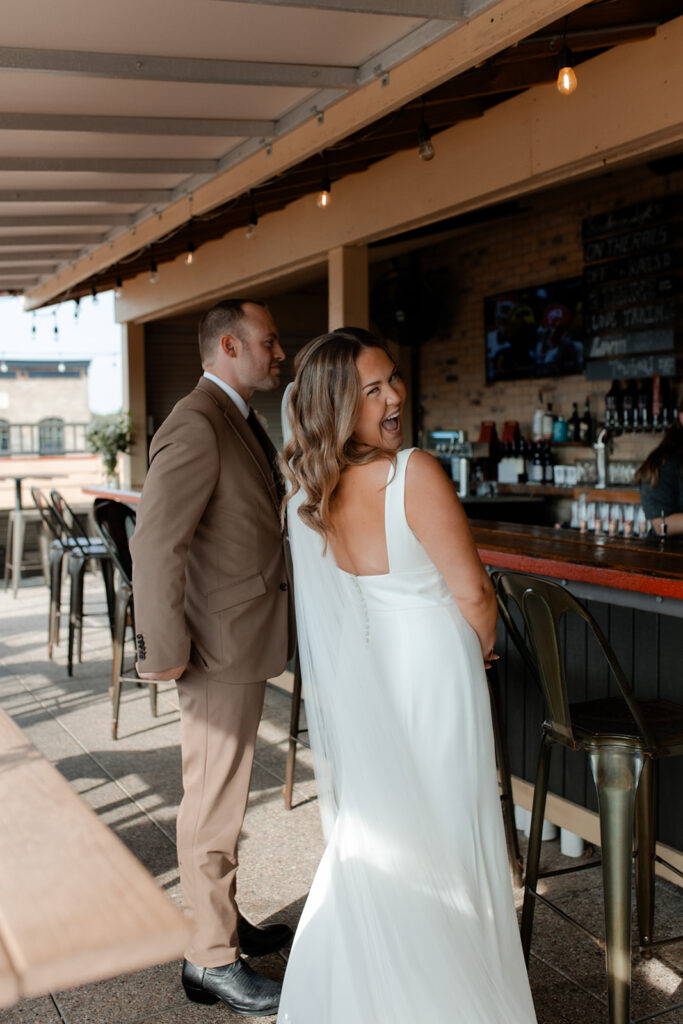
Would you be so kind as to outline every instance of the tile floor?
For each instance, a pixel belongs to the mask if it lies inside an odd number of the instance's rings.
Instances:
[[[54,662],[48,661],[46,650],[47,588],[28,580],[15,598],[0,590],[0,706],[14,717],[35,744],[153,874],[174,902],[181,903],[174,843],[175,817],[180,796],[179,722],[174,690],[166,686],[160,692],[158,718],[151,718],[146,691],[131,685],[124,690],[118,741],[111,740],[109,698],[110,643],[104,620],[101,584],[96,576],[87,574],[87,607],[97,612],[86,619],[82,662],[68,679],[65,647],[58,648]],[[242,840],[239,897],[243,911],[255,922],[281,920],[295,926],[321,853],[322,841],[310,757],[304,749],[299,756],[294,810],[285,812],[282,799],[290,696],[280,688],[269,685],[257,749],[249,807]],[[236,1024],[249,1019],[232,1015],[222,1006],[202,1007],[186,1002],[179,980],[179,964],[173,963],[22,1003],[0,1012],[0,1024]],[[530,973],[539,1024],[603,1024],[607,1021],[603,956],[597,947],[542,908],[538,908]],[[649,962],[635,957],[633,975],[633,1017],[665,1024],[683,1024],[683,946],[665,948]],[[596,870],[546,883],[572,914],[585,917],[597,931],[601,928],[600,874]],[[664,882],[657,882],[657,930],[662,933],[683,932],[683,890]],[[260,969],[276,978],[283,975],[286,957],[275,955],[260,962]],[[543,844],[549,861],[565,862],[555,842]],[[470,1024],[453,1015],[453,1024]]]

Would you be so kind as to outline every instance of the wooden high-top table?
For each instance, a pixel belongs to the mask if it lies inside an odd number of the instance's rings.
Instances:
[[[0,1007],[12,1005],[19,999],[54,992],[180,958],[187,936],[187,923],[140,863],[30,742],[10,717],[0,710]]]

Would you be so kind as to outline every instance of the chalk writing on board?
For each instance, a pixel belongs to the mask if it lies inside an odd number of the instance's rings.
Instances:
[[[674,229],[672,224],[665,224],[598,240],[586,242],[584,246],[584,262],[589,263],[603,260],[629,256],[670,244],[674,236]]]
[[[666,198],[659,198],[583,219],[582,229],[584,239],[589,239],[602,235],[613,234],[633,228],[641,228],[647,225],[664,219],[672,212],[673,204],[671,200]]]
[[[635,329],[660,324],[668,323],[674,320],[676,315],[676,305],[675,301],[639,306],[635,306],[619,310],[606,310],[591,314],[586,318],[588,334],[596,334],[623,329]]]
[[[651,377],[656,374],[663,376],[674,376],[676,367],[675,355],[664,355],[635,356],[630,358],[598,359],[587,362],[586,367],[586,378],[590,381],[603,381],[619,379],[635,379]]]
[[[672,277],[651,277],[625,283],[620,282],[592,289],[586,293],[586,305],[593,310],[653,302],[659,298],[674,295],[676,288],[676,283]]]
[[[671,328],[662,330],[638,331],[627,334],[605,335],[596,336],[591,340],[587,355],[590,359],[621,356],[647,352],[661,352],[674,349],[674,332]]]
[[[671,251],[661,251],[616,260],[585,268],[584,275],[584,281],[590,287],[601,284],[632,278],[637,278],[670,271],[676,266],[676,254]]]

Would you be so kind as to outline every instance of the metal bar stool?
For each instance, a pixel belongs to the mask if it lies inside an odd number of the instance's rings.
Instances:
[[[44,493],[37,487],[31,487],[31,494],[36,508],[42,520],[47,535],[50,539],[48,560],[49,568],[49,588],[50,594],[48,628],[48,657],[52,659],[54,646],[59,644],[59,631],[61,607],[61,597],[63,562],[73,544],[67,537],[63,536],[59,522],[53,509]]]
[[[134,638],[135,636],[134,606],[132,580],[132,564],[129,545],[136,523],[136,515],[133,509],[122,503],[107,499],[95,499],[93,513],[96,525],[103,542],[110,552],[118,577],[115,595],[115,607],[113,641],[112,680],[112,712],[111,733],[113,740],[117,738],[122,682],[133,682],[138,686],[143,685],[136,675],[125,674],[124,663],[126,628],[129,623]],[[154,718],[157,714],[157,683],[149,682],[148,687],[151,711]]]
[[[41,516],[36,509],[16,507],[8,512],[8,524],[5,554],[4,577],[4,586],[7,590],[11,583],[13,597],[16,598],[23,570],[41,567],[47,583],[48,577],[46,570],[47,560],[44,548],[46,547],[44,533],[39,534],[40,560],[25,557],[24,550],[26,535],[26,527],[28,523],[41,522]]]
[[[93,559],[99,563],[103,576],[110,629],[113,638],[114,628],[115,599],[113,580],[113,564],[110,553],[100,539],[88,537],[67,502],[56,490],[51,490],[50,495],[53,511],[65,538],[69,539],[69,551],[70,599],[67,670],[69,676],[73,675],[74,646],[77,642],[78,660],[82,662],[82,633],[84,576],[88,560]]]
[[[502,617],[512,638],[540,686],[547,706],[533,801],[521,930],[524,953],[528,964],[536,899],[592,937],[605,949],[610,1024],[629,1024],[631,983],[631,882],[635,828],[636,850],[636,890],[641,951],[648,956],[655,945],[679,941],[683,936],[655,941],[653,937],[655,844],[654,803],[657,759],[683,755],[683,705],[663,700],[637,701],[612,650],[596,621],[571,594],[559,585],[529,575],[496,571],[492,575]],[[539,879],[559,873],[539,871],[541,838],[552,749],[556,743],[573,752],[587,752],[598,796],[602,861],[566,869],[562,873],[601,865],[605,913],[605,943],[536,890]],[[619,696],[576,703],[569,702],[562,652],[560,622],[569,613],[582,619],[594,638],[619,691]],[[666,866],[681,875],[671,864]]]

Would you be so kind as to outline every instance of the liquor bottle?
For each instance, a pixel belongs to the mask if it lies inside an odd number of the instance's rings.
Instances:
[[[622,397],[622,420],[623,432],[628,433],[633,432],[635,424],[637,393],[635,380],[631,379],[628,383]]]
[[[613,380],[610,388],[605,397],[605,427],[610,430],[620,433],[620,421],[619,398],[620,393],[617,380]]]
[[[543,482],[546,484],[552,484],[554,476],[553,471],[553,458],[551,448],[549,444],[544,444],[543,447],[542,459],[543,469]]]
[[[652,429],[656,432],[662,431],[662,380],[661,375],[657,374],[652,377],[652,398],[651,415]]]
[[[585,401],[584,410],[579,427],[579,441],[586,443],[591,443],[593,439],[593,424],[590,409],[590,399],[588,395]]]
[[[568,439],[568,423],[560,413],[553,423],[552,441],[559,443],[566,442]]]
[[[652,424],[650,416],[651,404],[651,386],[648,380],[640,380],[638,383],[636,399],[636,421],[635,428],[636,432],[650,432],[652,429]]]
[[[547,441],[552,440],[554,419],[552,409],[552,402],[548,402],[546,411],[543,415],[542,426],[542,440]]]
[[[542,392],[539,390],[538,397],[538,404],[533,414],[532,429],[532,440],[537,441],[541,440],[543,431],[543,419],[544,413]]]
[[[529,473],[530,482],[535,484],[542,483],[544,475],[543,470],[543,464],[541,454],[541,442],[536,442],[530,467],[530,475]]]
[[[572,402],[573,408],[571,416],[568,422],[568,442],[578,442],[580,439],[580,433],[581,422],[578,411],[578,406],[577,402]]]

